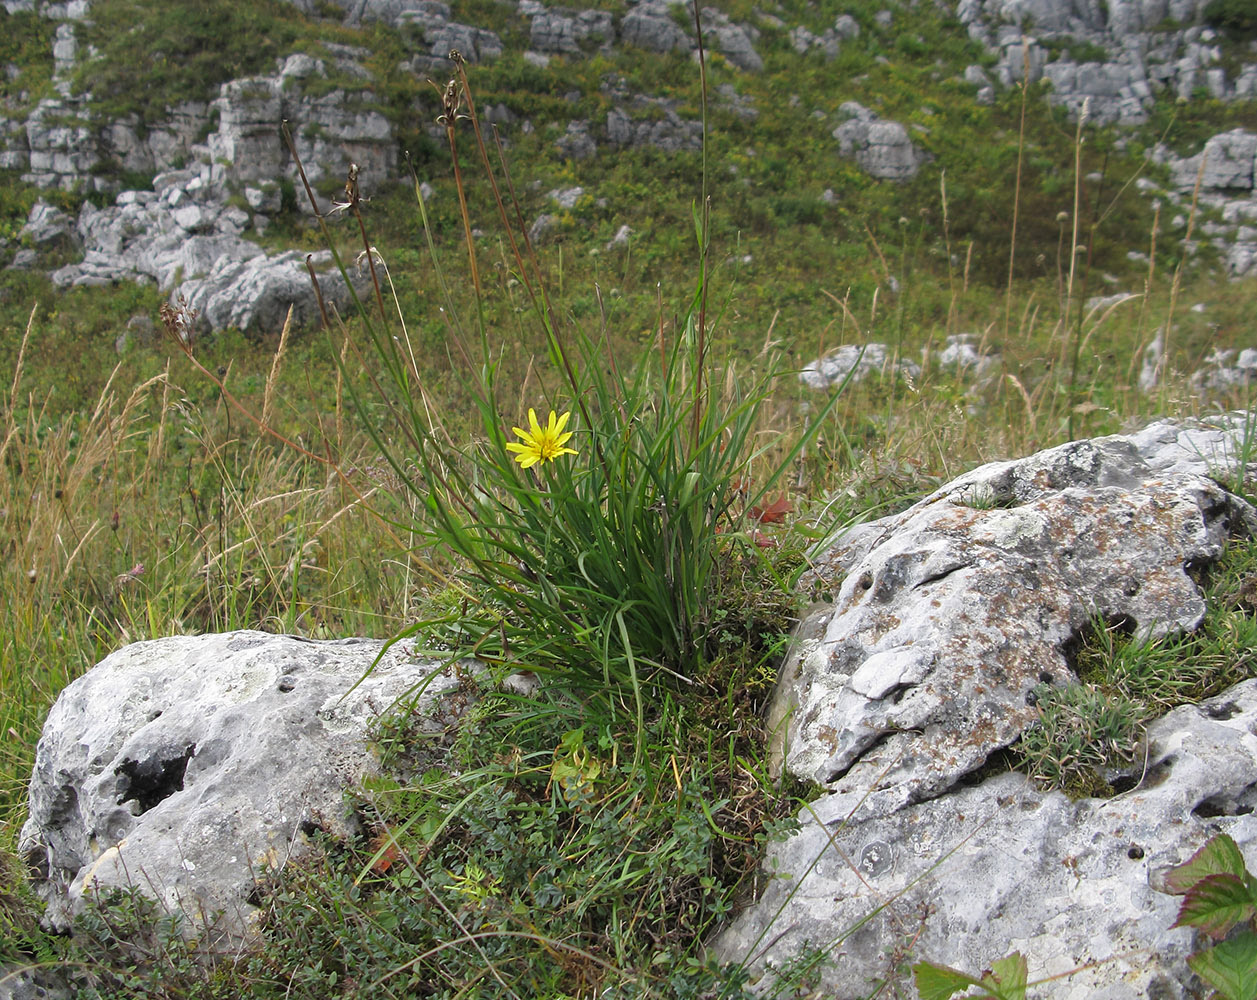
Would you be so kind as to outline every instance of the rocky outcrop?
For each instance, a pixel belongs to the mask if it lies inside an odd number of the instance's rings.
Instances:
[[[615,42],[616,34],[611,12],[591,10],[576,11],[559,8],[547,8],[536,0],[520,0],[519,12],[530,19],[530,49],[536,52],[571,55],[579,55],[592,48],[608,46]]]
[[[868,997],[888,978],[909,997],[904,966],[896,964],[895,946],[910,944],[912,960],[924,959],[976,974],[1015,949],[1027,957],[1031,983],[1059,975],[1061,979],[1032,988],[1030,995],[1065,1000],[1193,1000],[1202,994],[1185,960],[1195,947],[1191,928],[1174,927],[1181,899],[1157,890],[1160,871],[1186,860],[1216,832],[1228,832],[1248,857],[1250,870],[1257,861],[1257,823],[1249,813],[1257,802],[1257,757],[1251,732],[1257,724],[1257,682],[1249,681],[1208,702],[1175,710],[1148,728],[1147,780],[1115,799],[1070,801],[1062,792],[1042,792],[1023,775],[1008,773],[884,815],[864,811],[852,818],[843,802],[825,797],[800,813],[800,832],[769,848],[765,870],[774,874],[759,902],[715,941],[714,953],[726,962],[749,958],[757,973],[779,969],[806,946],[826,951],[821,996]]]
[[[1234,129],[1214,136],[1207,141],[1201,153],[1185,158],[1177,158],[1161,146],[1153,154],[1170,169],[1172,180],[1168,191],[1149,185],[1148,190],[1169,202],[1174,212],[1170,213],[1171,227],[1185,232],[1194,197],[1198,216],[1196,234],[1205,237],[1218,252],[1230,277],[1238,278],[1257,273],[1257,136],[1245,129]]]
[[[356,639],[319,642],[252,632],[144,641],[115,652],[64,690],[51,711],[38,746],[30,794],[30,817],[21,831],[20,850],[39,875],[34,888],[48,902],[47,922],[63,928],[95,892],[132,885],[187,921],[190,931],[210,920],[212,933],[237,944],[253,934],[250,896],[259,880],[302,854],[318,831],[345,840],[365,833],[345,797],[377,766],[367,746],[375,722],[402,697],[415,698],[415,724],[439,732],[468,702],[459,673],[395,647],[381,656],[381,643]]]
[[[799,380],[811,388],[822,390],[850,381],[858,382],[873,374],[881,374],[885,376],[904,375],[915,377],[920,374],[920,368],[914,362],[893,358],[893,350],[883,343],[870,343],[863,345],[842,345],[804,367],[799,373]]]
[[[1047,79],[1053,86],[1052,100],[1078,113],[1086,100],[1091,119],[1102,124],[1137,124],[1145,121],[1154,93],[1163,90],[1186,101],[1201,87],[1220,100],[1257,96],[1257,60],[1251,58],[1235,67],[1224,60],[1220,34],[1202,21],[1208,0],[1124,0],[1069,2],[1058,0],[960,0],[955,11],[972,36],[1000,54],[996,75],[1002,86],[1010,86],[1029,72],[1030,80]]]
[[[858,38],[860,34],[859,25],[850,14],[841,14],[836,19],[832,28],[828,28],[819,35],[802,26],[791,29],[789,34],[790,42],[796,53],[802,56],[818,50],[828,59],[836,58],[842,42]]]
[[[898,181],[910,180],[929,157],[912,143],[906,128],[900,123],[882,120],[873,112],[852,100],[841,105],[839,112],[846,120],[833,131],[833,136],[838,142],[840,154],[846,157],[853,157],[864,171],[875,177]]]
[[[391,180],[396,172],[397,152],[389,120],[371,104],[372,97],[340,88],[316,97],[304,94],[305,81],[327,78],[324,61],[300,54],[288,57],[277,76],[236,80],[224,85],[210,109],[218,115],[219,127],[206,141],[210,160],[227,162],[227,181],[237,188],[250,183],[273,184],[293,174],[291,158],[280,131],[284,121],[292,123],[292,136],[312,184],[326,177],[343,178],[351,161],[359,166],[361,183],[365,186]]]
[[[1170,930],[1178,904],[1149,886],[1150,871],[1183,861],[1219,827],[1256,850],[1257,746],[1248,731],[1257,716],[1257,681],[1197,707],[1177,709],[1149,731],[1147,761],[1131,762],[1127,795],[1073,803],[1010,773],[975,783],[967,779],[1037,720],[1035,689],[1076,681],[1069,651],[1095,621],[1117,622],[1149,637],[1197,626],[1206,608],[1188,569],[1215,562],[1233,537],[1257,533],[1257,512],[1213,479],[1235,466],[1250,418],[1245,415],[1207,428],[1160,423],[1134,435],[1070,443],[1020,461],[990,464],[957,479],[902,513],[855,528],[816,561],[816,578],[836,591],[801,624],[772,707],[780,766],[826,791],[799,815],[800,831],[769,850],[767,891],[715,943],[721,959],[779,968],[806,946],[824,948],[837,959],[821,974],[828,995],[864,996],[871,981],[899,975],[892,955],[897,941],[914,941],[914,955],[976,971],[1017,947],[1029,956],[1035,977],[1104,961],[1071,981],[1062,996],[1187,997],[1189,934]]]
[[[673,5],[664,0],[643,0],[624,15],[620,27],[620,35],[623,42],[648,51],[661,54],[675,51],[689,53],[694,46],[688,32],[678,24],[672,13]]]
[[[297,328],[316,326],[322,320],[317,297],[320,292],[327,308],[334,308],[343,315],[352,307],[347,283],[336,268],[330,250],[307,255],[297,251],[288,251],[274,256],[260,254],[244,260],[233,259],[228,255],[219,256],[210,268],[178,286],[170,297],[173,304],[186,303],[194,312],[197,330],[208,332],[230,328],[275,332],[282,330],[290,308]],[[351,276],[359,295],[365,295],[370,274],[362,271]],[[318,280],[318,293],[312,283],[307,264],[314,269]]]
[[[124,281],[151,282],[170,294],[174,306],[185,300],[196,312],[199,333],[231,328],[274,332],[281,329],[290,306],[299,325],[320,320],[316,293],[309,276],[305,255],[293,250],[273,257],[243,236],[252,219],[245,210],[226,204],[223,195],[227,172],[221,164],[205,165],[196,170],[169,171],[154,178],[154,191],[123,191],[112,206],[101,210],[86,202],[71,235],[84,251],[82,260],[53,271],[50,278],[57,288],[107,285]],[[326,304],[343,310],[351,303],[348,287],[339,272],[333,269],[330,254],[325,251],[311,256]],[[40,202],[33,210],[27,227],[32,239],[53,239],[67,220]]]
[[[200,331],[236,328],[278,331],[291,305],[297,323],[317,322],[320,315],[303,254],[293,250],[271,258],[245,235],[266,228],[268,217],[281,211],[281,183],[292,182],[295,170],[280,130],[285,119],[296,123],[293,138],[311,183],[344,177],[351,162],[359,165],[360,182],[366,191],[392,177],[396,169],[396,146],[388,120],[355,92],[342,88],[306,94],[307,84],[327,78],[325,61],[298,54],[284,60],[275,76],[231,81],[208,109],[184,106],[185,117],[167,130],[155,130],[138,146],[124,123],[115,123],[109,134],[111,155],[139,168],[152,163],[159,148],[165,156],[173,148],[193,158],[193,167],[157,173],[150,191],[123,191],[107,209],[86,202],[72,227],[41,202],[32,212],[22,236],[36,249],[83,249],[82,259],[50,273],[57,288],[106,285],[124,281],[151,282],[196,309]],[[62,125],[42,133],[57,147],[78,148],[74,156],[30,151],[30,168],[47,167],[39,177],[48,187],[73,183],[85,165],[102,163],[101,134],[84,126]],[[341,309],[349,305],[349,289],[325,251],[312,257],[326,303]],[[363,53],[344,47],[331,47],[338,75],[366,74],[356,60]],[[208,123],[211,113],[219,122],[204,144],[182,145],[187,134]],[[231,202],[239,194],[247,209]]]
[[[610,14],[602,11],[576,11],[560,8],[548,8],[537,0],[520,0],[519,12],[530,20],[530,48],[536,52],[575,55],[618,41],[659,55],[675,52],[687,54],[697,49],[692,31],[694,14],[674,0],[641,0],[622,16],[617,28]],[[745,72],[760,72],[763,68],[763,60],[754,48],[760,34],[753,26],[735,23],[718,8],[705,7],[700,11],[704,43],[711,52],[718,53],[733,66]]]
[[[454,20],[449,4],[435,0],[331,0],[331,4],[344,10],[344,24],[359,25],[368,22],[382,22],[407,31],[411,43],[425,50],[427,55],[419,57],[423,66],[429,65],[428,60],[437,60],[443,68],[447,66],[446,57],[451,50],[457,50],[471,63],[496,59],[502,53],[502,41],[496,33]],[[323,16],[328,6],[318,0],[290,0],[297,9],[310,16]]]
[[[366,53],[346,46],[330,46],[337,76],[363,80],[362,89],[340,87],[329,90],[321,83],[330,73],[325,61],[298,53],[279,63],[276,74],[227,82],[212,103],[184,102],[171,109],[166,121],[142,127],[137,119],[98,120],[89,101],[79,96],[42,100],[21,124],[6,119],[0,131],[5,143],[0,165],[23,170],[23,179],[40,187],[71,189],[86,183],[95,190],[116,189],[115,173],[151,174],[166,171],[173,162],[217,161],[228,165],[225,179],[234,190],[261,183],[274,186],[294,172],[281,132],[282,122],[291,121],[299,153],[312,179],[343,176],[350,162],[359,163],[363,184],[379,183],[396,175],[397,151],[391,125],[366,86],[369,77],[359,61]]]

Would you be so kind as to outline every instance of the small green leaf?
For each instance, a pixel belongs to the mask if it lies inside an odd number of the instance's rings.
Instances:
[[[1004,1000],[1025,1000],[1026,996],[1028,969],[1025,957],[1020,952],[1014,952],[1009,955],[992,963],[991,974],[984,976],[982,985],[990,989],[995,986],[991,991]]]
[[[1017,951],[992,963],[992,968],[986,972],[980,980],[958,970],[928,962],[921,962],[913,966],[914,977],[921,1000],[949,1000],[955,993],[976,986],[988,991],[974,1000],[1026,1000],[1027,974],[1027,964],[1025,958]]]
[[[1228,873],[1209,875],[1198,880],[1185,895],[1175,926],[1193,926],[1216,938],[1222,937],[1237,924],[1251,919],[1257,911],[1249,888],[1241,877]]]
[[[1191,956],[1188,962],[1193,971],[1212,986],[1226,1000],[1257,1000],[1257,936],[1248,933]]]
[[[1211,839],[1186,862],[1171,869],[1166,876],[1167,891],[1173,894],[1185,894],[1201,879],[1213,874],[1229,874],[1241,879],[1247,878],[1244,858],[1234,840],[1224,833]]]
[[[922,961],[913,966],[914,978],[921,1000],[947,1000],[955,994],[972,986],[982,986],[980,981],[958,970],[928,962]]]

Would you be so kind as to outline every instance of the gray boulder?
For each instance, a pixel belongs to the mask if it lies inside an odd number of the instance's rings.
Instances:
[[[281,129],[286,120],[311,183],[327,178],[343,179],[351,162],[359,165],[360,183],[367,187],[393,178],[396,168],[396,146],[388,119],[370,103],[369,92],[354,92],[339,88],[319,94],[315,82],[327,75],[323,62],[300,54],[287,58],[278,75],[235,80],[223,85],[211,108],[219,114],[218,128],[207,139],[208,158],[227,164],[226,181],[236,189],[276,183],[285,176],[297,179]],[[354,67],[361,69],[353,60],[342,60],[341,73],[353,73]]]
[[[972,38],[985,44],[1000,56],[995,75],[1005,87],[1021,79],[1027,53],[1031,81],[1045,77],[1054,85],[1050,101],[1067,106],[1076,116],[1086,101],[1093,123],[1135,125],[1144,122],[1159,90],[1187,101],[1200,87],[1222,101],[1249,96],[1257,84],[1257,69],[1249,55],[1227,60],[1216,32],[1203,22],[1207,0],[960,0],[955,11]],[[1089,50],[1074,62],[1079,42]],[[1048,50],[1054,47],[1064,51],[1052,60]]]
[[[360,7],[362,18],[386,21],[404,29],[414,42],[427,50],[429,68],[448,67],[447,56],[453,50],[457,50],[470,63],[490,61],[499,57],[502,52],[502,41],[496,33],[452,20],[449,5],[433,0],[384,0],[375,3],[369,0]]]
[[[609,45],[615,42],[615,33],[612,15],[608,12],[591,10],[574,11],[557,8],[547,9],[539,3],[521,3],[521,12],[531,17],[530,32],[530,48],[536,52],[577,55],[583,52],[585,47],[590,44]]]
[[[695,47],[691,38],[678,24],[672,15],[673,4],[665,0],[643,0],[621,18],[620,33],[623,42],[655,53],[665,53],[676,51],[687,53]]]
[[[1195,187],[1198,176],[1203,190],[1251,192],[1254,187],[1255,164],[1257,160],[1257,136],[1243,129],[1236,129],[1213,136],[1208,140],[1202,153],[1185,159],[1172,161],[1170,165],[1176,186],[1183,191],[1190,191]],[[1205,170],[1200,170],[1203,158]]]
[[[928,157],[912,143],[904,126],[898,122],[883,121],[867,109],[853,102],[847,102],[842,108],[850,117],[833,131],[833,137],[838,140],[840,155],[854,158],[861,169],[875,177],[898,181],[908,180],[915,176]]]
[[[733,23],[723,12],[706,6],[702,11],[702,25],[705,44],[720,53],[736,68],[749,72],[758,72],[763,70],[763,61],[754,48],[754,42],[758,35],[758,31]]]
[[[93,190],[101,189],[91,171],[103,160],[94,133],[92,116],[82,107],[82,101],[47,97],[28,115],[25,125],[28,172],[22,175],[22,180],[40,187],[59,187],[68,190],[86,181]]]
[[[329,250],[307,255],[295,250],[273,256],[259,253],[243,261],[230,255],[221,255],[204,275],[184,281],[175,288],[171,296],[173,306],[185,301],[196,313],[198,330],[209,332],[234,327],[238,329],[279,332],[291,307],[296,327],[314,326],[321,322],[318,299],[306,265],[307,257],[315,269],[323,299],[329,311],[334,308],[343,314],[352,307],[349,287],[333,263]],[[366,293],[369,274],[355,275],[355,287],[361,293]]]
[[[908,997],[906,968],[894,951],[899,942],[911,943],[911,960],[925,959],[976,974],[1015,949],[1027,957],[1031,982],[1060,974],[1061,980],[1033,988],[1030,995],[1075,1000],[1186,1000],[1203,995],[1184,958],[1195,948],[1191,928],[1173,928],[1181,899],[1156,890],[1163,870],[1186,860],[1215,833],[1227,832],[1239,843],[1251,870],[1257,867],[1257,753],[1251,733],[1257,722],[1257,681],[1249,681],[1199,706],[1179,708],[1148,728],[1147,776],[1138,787],[1114,799],[1069,801],[1063,793],[1038,791],[1023,775],[1007,773],[970,787],[958,787],[944,797],[878,814],[849,815],[846,803],[829,796],[800,813],[801,831],[770,848],[765,867],[771,876],[759,901],[717,938],[713,951],[724,961],[750,960],[756,972],[772,974],[806,947],[823,949],[831,961],[822,970],[823,995],[843,999],[869,996],[886,979]]]
[[[394,646],[363,679],[381,653],[382,643],[357,639],[318,642],[254,631],[140,642],[115,652],[64,690],[51,711],[39,742],[30,790],[30,816],[21,833],[19,849],[38,874],[35,889],[48,902],[47,922],[63,929],[95,893],[132,885],[198,927],[208,920],[210,933],[237,945],[253,934],[250,895],[259,879],[302,854],[318,830],[345,840],[364,833],[345,797],[376,766],[366,744],[373,724],[401,698],[418,696],[417,711],[424,716],[448,714],[444,721],[425,724],[439,731],[466,698],[458,675]]]
[[[1098,620],[1120,622],[1149,637],[1196,627],[1205,612],[1203,598],[1186,570],[1216,561],[1231,537],[1257,533],[1257,512],[1212,479],[1234,468],[1252,417],[1242,414],[1210,426],[1154,425],[1135,435],[1073,442],[1018,461],[988,464],[948,484],[903,513],[859,526],[815,561],[816,582],[832,584],[837,594],[801,623],[769,716],[780,737],[775,760],[793,775],[823,785],[827,793],[800,813],[801,831],[771,850],[766,869],[777,874],[760,900],[721,934],[714,947],[720,958],[778,968],[806,946],[825,948],[838,959],[822,975],[829,995],[865,996],[872,980],[899,976],[891,954],[898,940],[913,940],[917,956],[977,972],[1016,947],[1029,955],[1033,979],[1098,961],[1108,963],[1070,980],[1068,996],[1186,998],[1188,933],[1169,930],[1178,904],[1149,887],[1149,871],[1183,861],[1218,828],[1257,851],[1257,821],[1247,814],[1257,797],[1257,746],[1248,733],[1257,718],[1257,683],[1249,682],[1206,705],[1176,710],[1149,730],[1147,772],[1140,760],[1129,792],[1112,800],[1071,802],[1009,773],[975,784],[966,779],[1035,722],[1033,688],[1072,680],[1072,643]]]
[[[983,339],[974,333],[948,334],[941,350],[934,357],[940,367],[960,373],[971,373],[978,376],[983,375],[991,366],[999,363],[999,356],[983,353]]]
[[[44,249],[68,249],[78,245],[78,236],[75,230],[75,220],[64,211],[40,200],[32,208],[28,216],[28,220],[19,233],[21,239],[35,248]]]
[[[855,383],[875,373],[886,375],[905,374],[914,378],[920,374],[920,367],[912,362],[904,360],[894,361],[891,349],[881,343],[869,343],[864,345],[842,345],[804,367],[799,374],[799,380],[811,388],[821,390],[827,389],[848,379]]]
[[[376,21],[411,30],[415,39],[429,51],[429,59],[443,61],[451,49],[457,49],[471,62],[495,59],[502,53],[502,42],[494,32],[453,21],[450,5],[440,0],[331,0],[331,4],[344,12],[344,24],[355,25]],[[316,17],[326,16],[327,5],[320,0],[290,0],[294,7],[308,15]]]

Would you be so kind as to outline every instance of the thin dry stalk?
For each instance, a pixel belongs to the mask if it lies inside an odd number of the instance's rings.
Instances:
[[[1068,319],[1072,305],[1073,291],[1077,269],[1079,225],[1082,202],[1082,185],[1081,156],[1084,141],[1083,130],[1089,115],[1089,99],[1084,99],[1077,126],[1074,148],[1075,159],[1074,166],[1075,177],[1073,207],[1071,223],[1070,258],[1065,299],[1059,323],[1062,338],[1061,351],[1062,349],[1061,364],[1065,361],[1064,353],[1068,348]]]
[[[1023,77],[1021,83],[1021,98],[1020,121],[1018,137],[1018,154],[1015,181],[1014,201],[1011,227],[1008,275],[1005,300],[1004,339],[1008,338],[1014,273],[1017,229],[1018,224],[1026,123],[1026,114],[1030,68],[1030,46],[1029,39],[1023,35],[1021,40],[1023,52]]]
[[[290,305],[281,332],[279,341],[264,389],[262,413],[260,420],[263,425],[269,426],[275,388],[291,329],[294,307]]]

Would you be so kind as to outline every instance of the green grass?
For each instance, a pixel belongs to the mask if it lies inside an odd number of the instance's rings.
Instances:
[[[1037,726],[1025,732],[1014,749],[1020,767],[1049,786],[1060,787],[1075,795],[1112,795],[1112,782],[1138,772],[1142,758],[1144,726],[1176,706],[1200,702],[1257,673],[1257,541],[1236,538],[1204,581],[1207,611],[1197,630],[1154,639],[1135,637],[1119,625],[1098,622],[1086,633],[1074,660],[1079,682],[1062,687],[1040,686],[1036,691],[1041,718]]]
[[[356,792],[371,840],[323,845],[263,901],[263,948],[242,963],[195,959],[141,901],[123,899],[91,915],[74,943],[39,933],[13,855],[38,730],[57,691],[110,651],[137,638],[244,627],[322,636],[391,636],[421,620],[429,644],[457,644],[438,627],[468,600],[424,573],[467,565],[408,532],[417,505],[379,451],[413,454],[395,409],[367,398],[373,362],[341,347],[368,335],[360,318],[333,333],[298,331],[287,342],[226,332],[195,347],[208,378],[167,341],[115,355],[112,342],[133,312],[155,316],[163,295],[129,286],[56,295],[41,275],[0,273],[0,607],[0,912],[0,959],[77,962],[101,996],[402,996],[420,979],[449,996],[522,996],[586,996],[598,986],[641,997],[737,996],[739,972],[705,968],[698,942],[745,891],[765,840],[785,829],[807,789],[780,786],[765,776],[761,714],[798,598],[782,588],[826,524],[889,512],[976,464],[1174,414],[1189,415],[1246,401],[1198,399],[1184,378],[1212,348],[1245,346],[1252,283],[1225,283],[1163,232],[1154,269],[1126,260],[1127,249],[1150,250],[1153,210],[1123,184],[1138,173],[1164,179],[1137,154],[1161,136],[1185,149],[1252,108],[1159,104],[1152,124],[1123,149],[1103,130],[1090,130],[1077,166],[1105,177],[1082,192],[1080,234],[1096,228],[1091,267],[1066,299],[1069,235],[1057,213],[1074,213],[1075,130],[1032,87],[1023,134],[1018,91],[980,107],[958,75],[990,57],[931,5],[899,10],[890,30],[876,26],[874,0],[850,7],[864,32],[832,62],[794,54],[785,31],[762,23],[763,74],[747,77],[712,59],[710,86],[733,82],[759,113],[749,122],[711,102],[707,350],[718,366],[754,379],[774,353],[797,368],[837,345],[877,340],[915,362],[954,332],[974,332],[1003,367],[978,384],[929,367],[914,381],[874,377],[849,388],[780,481],[792,509],[779,525],[708,523],[707,601],[689,622],[698,683],[681,695],[663,679],[642,698],[594,684],[525,702],[485,687],[471,716],[434,743],[424,743],[400,716],[375,737],[389,776]],[[535,324],[486,184],[464,184],[485,292],[474,295],[449,154],[429,136],[437,90],[395,68],[408,52],[387,29],[304,21],[286,5],[224,3],[193,18],[137,0],[99,0],[90,37],[105,55],[87,80],[101,109],[155,123],[174,99],[213,97],[218,84],[321,39],[366,46],[377,93],[433,196],[425,230],[408,187],[366,192],[365,222],[389,269],[417,362],[411,374],[462,460],[485,461],[529,408],[574,408],[589,382],[560,398],[549,333]],[[579,183],[588,192],[538,250],[558,327],[591,336],[605,353],[578,359],[633,374],[688,331],[696,269],[691,208],[700,197],[701,156],[642,149],[565,162],[553,141],[575,114],[600,127],[614,102],[601,85],[613,74],[697,119],[703,102],[691,60],[624,51],[532,67],[515,54],[469,71],[479,107],[502,103],[535,125],[506,135],[526,222],[552,208],[545,192]],[[1242,602],[1254,551],[1240,544],[1210,582],[1210,614],[1200,632],[1146,645],[1098,627],[1079,659],[1083,684],[1049,706],[1074,759],[1039,732],[1041,773],[1095,790],[1094,767],[1137,757],[1139,726],[1169,703],[1200,698],[1248,673],[1253,615]],[[904,186],[876,182],[836,155],[836,108],[851,99],[905,124],[935,160]],[[484,323],[502,424],[484,421],[441,310]],[[747,434],[756,444],[799,435],[821,400],[788,375],[775,380]],[[32,94],[48,84],[46,25],[9,14],[11,54]],[[1172,313],[1171,379],[1152,397],[1135,389],[1140,351]],[[16,236],[36,194],[11,176],[0,182],[0,235]],[[295,207],[272,227],[267,242],[316,249],[321,235]],[[514,45],[526,29],[512,5],[480,3],[474,14]],[[1079,316],[1076,299],[1122,288],[1148,295],[1107,315]],[[331,238],[348,259],[359,249],[355,224],[341,216]],[[821,32],[832,18],[790,3],[783,18]],[[306,449],[304,454],[259,431],[227,396]],[[646,658],[676,671],[682,660],[676,644]],[[635,231],[628,251],[604,248],[622,224]],[[641,415],[664,413],[681,378]],[[1008,252],[1014,206],[1019,220],[1011,283]],[[450,295],[438,294],[429,235]],[[1013,205],[1019,145],[1024,151],[1020,201]],[[749,1],[728,7],[733,17],[756,17]],[[554,97],[556,78],[579,100]]]

